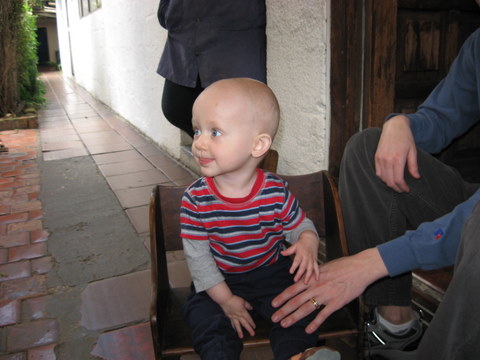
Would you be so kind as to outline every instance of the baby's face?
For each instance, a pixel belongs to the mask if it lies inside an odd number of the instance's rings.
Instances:
[[[199,165],[203,175],[211,177],[243,170],[247,163],[252,159],[251,154],[256,134],[256,129],[253,117],[252,105],[249,99],[234,89],[218,89],[206,89],[194,103],[192,122],[194,133],[192,148],[193,155]]]

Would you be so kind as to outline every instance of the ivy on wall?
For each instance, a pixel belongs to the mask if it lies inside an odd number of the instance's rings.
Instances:
[[[31,10],[31,2],[24,0],[0,0],[0,117],[10,114],[16,114],[21,112],[25,106],[38,106],[44,103],[44,86],[38,79],[38,72],[37,68],[38,58],[37,53],[38,43],[36,37],[36,19]]]

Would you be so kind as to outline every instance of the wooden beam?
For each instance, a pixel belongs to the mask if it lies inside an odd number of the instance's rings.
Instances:
[[[341,158],[348,139],[359,130],[361,112],[362,46],[362,1],[336,0],[331,2],[331,65],[330,78],[331,112],[330,117],[331,125],[329,155],[329,170],[334,176],[338,177]]]
[[[365,55],[365,73],[364,77],[365,81],[364,94],[365,98],[364,107],[363,127],[382,126],[385,116],[392,112],[394,108],[395,88],[396,55],[397,11],[397,0],[366,0]]]

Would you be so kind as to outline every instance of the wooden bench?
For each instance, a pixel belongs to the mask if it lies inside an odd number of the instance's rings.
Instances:
[[[427,271],[419,270],[415,270],[412,275],[413,275],[412,298],[413,305],[416,310],[421,310],[423,317],[423,323],[427,326],[431,323],[432,318],[444,296],[453,275],[453,266],[440,269]]]
[[[193,353],[189,330],[183,318],[181,308],[190,292],[189,286],[173,288],[169,280],[167,253],[182,250],[179,216],[181,198],[186,187],[179,187],[156,185],[152,192],[149,217],[150,225],[151,268],[152,278],[152,295],[150,320],[156,359],[177,358],[183,354]],[[281,176],[288,182],[291,192],[296,196],[307,215],[314,223],[320,236],[325,240],[327,259],[334,259],[348,254],[342,214],[336,183],[331,175],[326,170],[310,174],[295,176]],[[321,326],[319,340],[343,337],[353,337],[357,342],[358,353],[361,353],[363,322],[363,311],[359,300],[355,300],[334,314]],[[256,318],[257,324],[256,335],[245,339],[244,348],[259,346],[268,344],[268,324]]]

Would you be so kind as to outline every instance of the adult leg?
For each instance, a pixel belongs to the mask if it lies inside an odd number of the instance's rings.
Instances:
[[[195,100],[203,89],[200,85],[200,81],[197,81],[197,86],[193,88],[182,86],[165,79],[162,100],[162,108],[164,115],[170,123],[193,137],[193,132],[191,120],[192,120],[192,108]]]
[[[381,132],[380,129],[368,129],[352,137],[347,145],[341,167],[340,182],[340,193],[345,219],[347,237],[351,253],[356,253],[402,235],[408,228],[415,229],[420,223],[435,219],[450,211],[459,203],[467,199],[475,190],[477,185],[465,183],[457,171],[447,166],[425,152],[418,150],[417,158],[421,179],[414,179],[405,171],[405,179],[411,190],[407,193],[398,193],[388,187],[376,176],[374,158]],[[372,354],[385,354],[393,350],[408,350],[415,347],[422,334],[421,324],[411,306],[411,273],[393,278],[387,277],[369,287],[365,293],[365,303],[376,306],[373,319],[367,324],[366,333],[367,353]]]
[[[232,360],[239,359],[243,346],[242,342],[233,328],[229,319],[224,313],[220,306],[213,301],[204,291],[191,296],[186,305],[184,311],[186,318],[191,330],[193,345],[195,350],[203,360]]]
[[[474,209],[471,216],[462,229],[462,238],[457,257],[453,278],[439,307],[417,350],[417,359],[461,360],[478,359],[480,352],[480,326],[480,314],[478,303],[480,296],[480,260],[480,202]]]
[[[466,200],[475,190],[477,186],[464,182],[459,173],[423,151],[418,150],[418,162],[421,178],[416,180],[405,171],[405,178],[411,190],[407,193],[398,193],[388,187],[376,176],[374,157],[381,132],[380,129],[371,128],[354,135],[347,144],[341,166],[339,186],[350,252],[353,254],[400,236],[409,228],[416,228],[420,223],[433,220],[452,210],[456,205]],[[366,304],[373,305],[411,306],[411,275],[407,274],[393,278],[386,278],[372,285],[365,293]]]

